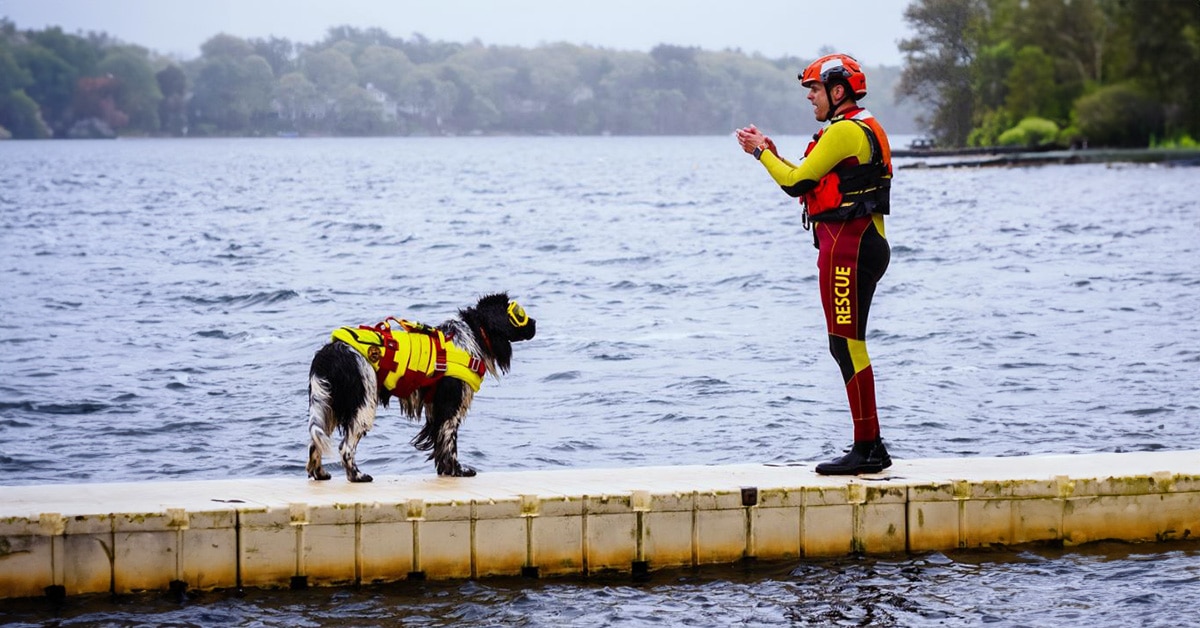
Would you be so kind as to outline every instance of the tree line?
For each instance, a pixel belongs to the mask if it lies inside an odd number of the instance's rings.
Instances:
[[[944,144],[958,146],[1008,144],[1082,144],[1112,146],[1194,146],[1200,131],[1200,1],[1191,0],[912,0],[904,14],[916,34],[900,44],[906,61],[899,88],[902,95],[925,103],[922,123]]]
[[[663,44],[646,53],[563,44],[525,48],[432,41],[418,34],[400,39],[379,28],[331,28],[323,41],[307,44],[274,37],[250,40],[219,33],[202,44],[199,58],[179,61],[98,33],[70,34],[57,27],[20,31],[12,22],[0,21],[0,127],[17,138],[107,137],[116,135],[179,136],[516,134],[723,134],[751,122],[777,133],[807,133],[816,129],[795,74],[808,60],[796,58],[769,59],[732,50],[712,51]],[[915,132],[913,108],[893,102],[900,67],[868,67],[871,109],[894,133]]]

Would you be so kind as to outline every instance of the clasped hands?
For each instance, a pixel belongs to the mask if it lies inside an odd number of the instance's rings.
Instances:
[[[754,124],[736,130],[736,137],[740,145],[745,152],[752,155],[757,148],[761,148],[765,151],[775,152],[775,144],[759,130]]]

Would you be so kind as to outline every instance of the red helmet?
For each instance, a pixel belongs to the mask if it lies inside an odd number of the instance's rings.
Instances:
[[[813,83],[818,82],[830,88],[830,81],[841,79],[845,81],[857,100],[866,96],[866,78],[859,63],[851,56],[843,54],[830,54],[817,59],[807,66],[798,76],[803,86],[808,87]]]

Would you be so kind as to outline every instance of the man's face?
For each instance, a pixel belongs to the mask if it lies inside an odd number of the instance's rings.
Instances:
[[[829,117],[830,109],[830,105],[828,95],[822,83],[814,82],[808,86],[807,99],[812,103],[816,120],[820,122],[826,121]]]

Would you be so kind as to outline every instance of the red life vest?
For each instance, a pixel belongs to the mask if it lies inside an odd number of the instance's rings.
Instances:
[[[876,119],[864,109],[859,108],[836,119],[832,124],[851,123],[859,125],[866,134],[871,147],[871,160],[865,164],[859,164],[856,158],[850,157],[837,164],[832,170],[819,180],[816,186],[802,196],[806,219],[812,222],[845,221],[877,213],[890,214],[890,190],[892,171],[889,148],[878,139],[886,135]],[[812,152],[829,125],[817,133],[806,149],[805,156]]]

